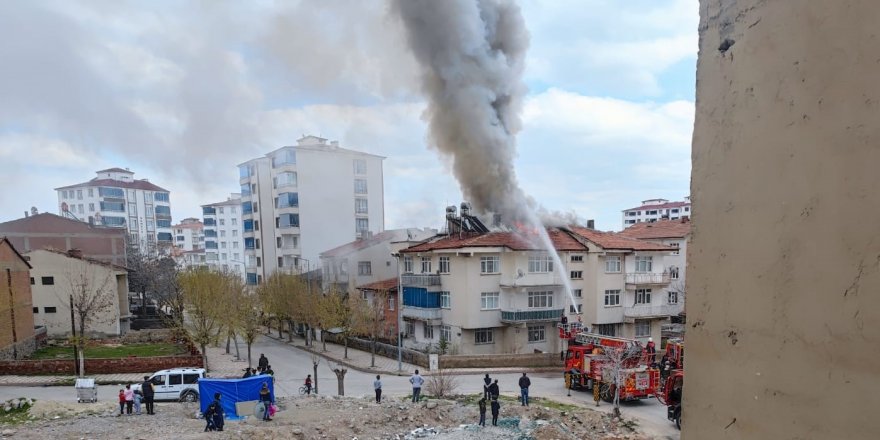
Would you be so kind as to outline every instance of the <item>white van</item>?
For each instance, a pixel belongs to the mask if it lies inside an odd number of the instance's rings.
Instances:
[[[198,385],[198,380],[206,376],[206,370],[203,368],[175,368],[155,372],[148,380],[153,384],[154,396],[154,400],[171,400],[187,402],[195,402],[199,400]],[[141,383],[132,385],[133,390],[141,390]]]

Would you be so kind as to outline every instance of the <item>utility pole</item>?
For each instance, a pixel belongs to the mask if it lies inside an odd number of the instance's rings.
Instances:
[[[73,346],[74,360],[75,370],[75,374],[78,378],[80,376],[79,361],[77,346],[77,339],[74,312],[74,306],[72,294],[70,294],[69,297],[70,314],[71,322],[71,326]]]

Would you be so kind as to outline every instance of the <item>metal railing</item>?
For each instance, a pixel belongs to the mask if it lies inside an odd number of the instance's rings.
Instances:
[[[441,285],[440,275],[436,274],[403,274],[401,277],[401,284],[408,286],[434,286]]]
[[[669,274],[664,272],[665,273],[627,273],[625,279],[627,284],[666,284],[670,283],[670,279]]]
[[[501,310],[501,322],[512,322],[547,321],[558,321],[565,309],[542,309],[540,310],[528,310],[524,311],[518,310]]]
[[[419,307],[405,306],[402,310],[402,315],[405,317],[424,321],[429,320],[437,320],[442,319],[441,308],[425,308]]]

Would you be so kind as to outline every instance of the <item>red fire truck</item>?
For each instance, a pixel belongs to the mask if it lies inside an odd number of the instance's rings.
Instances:
[[[643,399],[654,396],[660,384],[659,370],[649,367],[648,356],[639,342],[632,339],[607,336],[585,332],[574,332],[569,329],[563,329],[564,323],[560,329],[560,336],[571,336],[566,356],[564,374],[567,387],[571,389],[583,389],[592,391],[595,386],[599,385],[599,394],[605,401],[611,401],[615,393],[614,379],[610,375],[610,368],[613,363],[604,351],[611,348],[625,350],[621,367],[623,385],[620,391],[620,401]]]
[[[659,401],[667,407],[667,418],[675,423],[680,430],[682,419],[682,395],[684,375],[684,341],[681,339],[670,339],[666,345],[666,352],[663,360],[668,361],[668,369],[663,370],[661,375],[662,377],[663,387],[657,395]],[[661,368],[667,368],[664,364]]]

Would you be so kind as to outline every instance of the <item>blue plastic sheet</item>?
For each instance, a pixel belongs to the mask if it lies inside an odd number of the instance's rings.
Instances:
[[[247,378],[235,379],[223,379],[203,378],[198,381],[200,401],[200,409],[203,414],[206,410],[209,404],[213,402],[215,393],[221,393],[221,404],[228,420],[236,420],[248,414],[236,414],[235,402],[260,400],[260,390],[265,382],[268,386],[272,400],[275,401],[273,377],[265,374]]]

